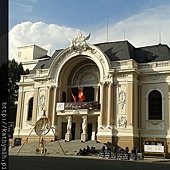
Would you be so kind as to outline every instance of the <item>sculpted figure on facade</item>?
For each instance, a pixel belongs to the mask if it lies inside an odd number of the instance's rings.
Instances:
[[[75,38],[74,38],[71,40],[68,38],[71,43],[70,48],[70,52],[76,51],[87,50],[88,46],[89,47],[87,42],[85,41],[90,39],[90,35],[92,34],[90,34],[86,37],[81,34],[83,33],[81,33]]]
[[[124,91],[120,91],[119,94],[119,103],[121,107],[121,109],[123,109],[125,105],[126,101],[126,95]]]
[[[121,116],[120,118],[119,116],[118,123],[118,127],[126,128],[127,124],[127,121],[126,116]]]
[[[87,116],[82,116],[83,121],[82,126],[83,134],[87,133]]]
[[[66,119],[68,120],[67,127],[67,133],[70,134],[71,134],[72,122],[72,117],[71,116],[67,116]]]
[[[41,95],[39,99],[40,102],[39,103],[40,109],[43,110],[45,109],[45,95]]]

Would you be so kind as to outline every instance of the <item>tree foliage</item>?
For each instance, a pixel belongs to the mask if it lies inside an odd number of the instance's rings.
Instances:
[[[8,61],[8,80],[9,78],[8,85],[8,110],[9,108],[8,113],[9,113],[8,117],[9,121],[15,122],[16,116],[17,106],[15,102],[18,100],[18,92],[19,86],[18,88],[17,82],[21,81],[20,80],[20,76],[22,75],[29,74],[29,70],[24,71],[23,67],[21,63],[19,64],[13,59],[12,61]]]
[[[7,97],[8,87],[8,77],[7,79],[8,71],[8,66],[7,62],[3,64],[0,66],[0,86],[1,84],[0,92],[0,96],[2,100],[3,101],[7,101]]]

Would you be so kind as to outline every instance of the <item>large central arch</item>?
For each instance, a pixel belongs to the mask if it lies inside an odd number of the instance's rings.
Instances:
[[[59,53],[55,58],[53,61],[49,71],[49,75],[50,79],[55,79],[55,83],[58,85],[61,72],[66,69],[69,69],[69,67],[72,67],[77,65],[78,63],[83,62],[87,60],[91,60],[98,66],[100,73],[100,82],[104,82],[103,81],[108,74],[108,73],[110,66],[109,60],[108,58],[100,49],[93,45],[89,45],[89,46],[88,50],[83,51],[79,52],[72,52],[71,54],[69,48],[67,48]]]

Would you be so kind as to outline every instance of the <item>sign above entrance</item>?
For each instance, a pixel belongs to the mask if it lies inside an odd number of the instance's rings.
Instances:
[[[56,110],[57,111],[63,111],[64,109],[64,103],[57,103]]]
[[[100,104],[97,102],[75,102],[77,103],[73,102],[68,102],[70,103],[57,103],[57,105],[56,110],[59,111],[69,110],[84,109],[94,109],[92,110],[96,109],[100,109]]]

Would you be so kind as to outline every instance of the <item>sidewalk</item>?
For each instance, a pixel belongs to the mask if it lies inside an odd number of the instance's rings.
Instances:
[[[144,161],[149,162],[161,163],[165,163],[170,164],[170,159],[162,158],[155,158],[151,157],[153,158],[144,158]]]

